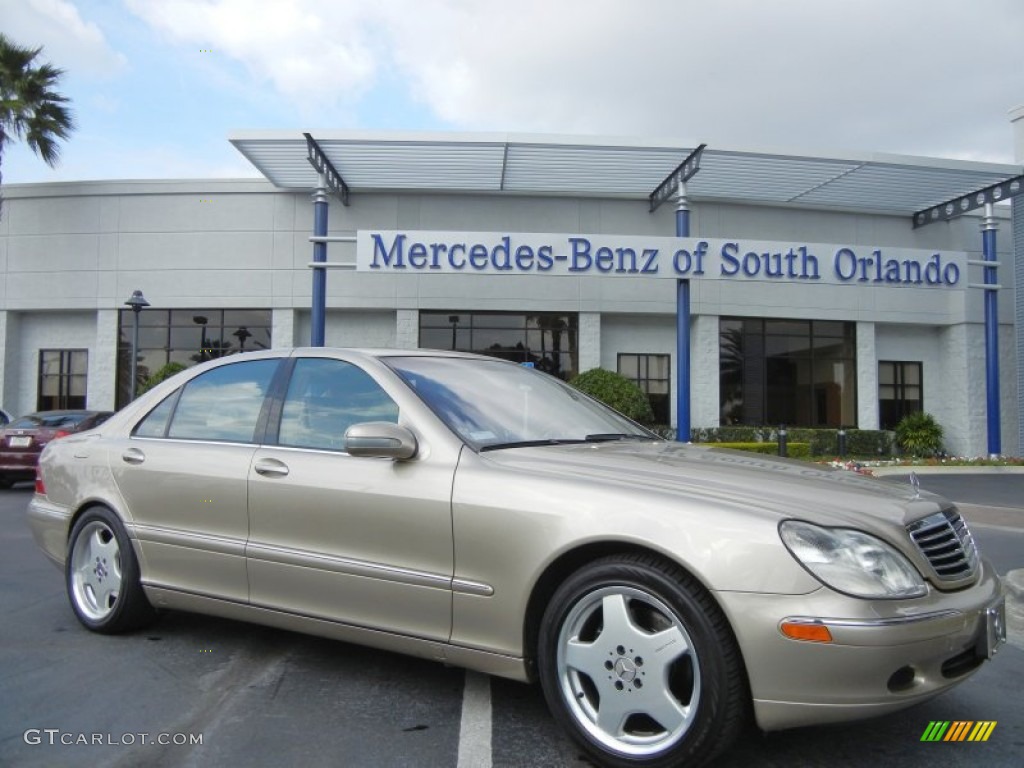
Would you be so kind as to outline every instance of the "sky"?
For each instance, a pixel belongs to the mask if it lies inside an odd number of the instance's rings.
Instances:
[[[67,71],[59,88],[71,101],[78,128],[63,148],[61,164],[52,170],[22,144],[9,145],[2,159],[3,183],[101,179],[251,177],[259,174],[227,140],[240,130],[359,130],[526,133],[633,137],[723,148],[842,154],[890,153],[1006,163],[1014,162],[1009,110],[1024,103],[1024,3],[1019,0],[467,0],[0,0],[0,30],[20,45],[45,48],[39,58]]]

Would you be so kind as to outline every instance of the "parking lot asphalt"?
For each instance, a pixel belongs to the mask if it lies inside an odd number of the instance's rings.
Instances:
[[[216,618],[169,612],[148,630],[112,638],[85,631],[74,618],[64,594],[62,575],[37,551],[23,518],[31,486],[0,493],[0,610],[6,618],[0,636],[0,766],[280,766],[509,768],[582,766],[588,764],[554,726],[538,687],[470,674],[438,664],[331,641]],[[1006,645],[993,661],[960,687],[913,709],[869,721],[764,734],[752,730],[716,764],[721,768],[760,766],[921,766],[1019,766],[1024,742],[1024,649]],[[948,481],[922,477],[922,488],[941,491],[962,505],[981,547],[1001,573],[1024,567],[1024,510],[988,502],[1024,498],[1024,479],[958,474]],[[923,744],[920,737],[931,721],[997,721],[989,742],[974,744]],[[145,743],[141,735],[151,740],[162,734],[203,743]]]

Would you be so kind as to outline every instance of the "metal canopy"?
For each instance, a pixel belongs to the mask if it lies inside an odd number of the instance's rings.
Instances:
[[[692,145],[662,141],[492,134],[429,134],[329,131],[310,133],[328,161],[356,196],[361,192],[439,191],[475,194],[562,195],[647,200],[658,185],[696,148]],[[703,153],[700,170],[686,185],[692,201],[726,201],[908,215],[1020,175],[1020,166],[879,154],[833,156],[732,150],[708,147]],[[249,131],[234,133],[229,140],[275,187],[308,191],[317,187],[317,173],[308,160],[307,139],[302,131]]]

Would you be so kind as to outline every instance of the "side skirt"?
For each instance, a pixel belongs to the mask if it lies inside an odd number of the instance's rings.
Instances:
[[[510,656],[351,625],[315,617],[290,613],[152,585],[143,585],[146,595],[155,607],[186,611],[259,624],[314,635],[467,668],[488,674],[524,682],[529,680],[524,659]]]

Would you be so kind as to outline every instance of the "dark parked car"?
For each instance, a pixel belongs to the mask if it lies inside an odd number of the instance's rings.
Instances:
[[[34,412],[13,420],[0,429],[0,488],[9,488],[14,482],[34,479],[39,456],[46,444],[54,439],[93,428],[103,423],[113,414],[109,411],[69,410]]]

